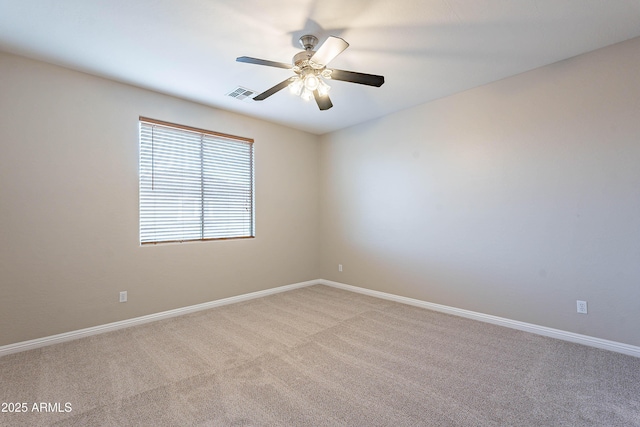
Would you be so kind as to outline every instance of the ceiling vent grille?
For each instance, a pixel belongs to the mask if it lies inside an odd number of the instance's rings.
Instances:
[[[226,94],[226,95],[239,100],[251,100],[253,96],[255,93],[255,91],[242,87],[238,86],[237,88],[230,92]]]

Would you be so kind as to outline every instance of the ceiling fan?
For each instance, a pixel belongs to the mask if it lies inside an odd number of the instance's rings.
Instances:
[[[333,105],[328,94],[330,87],[324,80],[328,79],[337,80],[379,87],[384,83],[384,76],[327,68],[327,64],[345,50],[350,45],[340,37],[331,36],[314,52],[315,47],[318,43],[317,37],[310,35],[305,35],[300,38],[300,43],[305,50],[295,55],[291,64],[260,59],[244,56],[238,57],[236,61],[241,62],[288,69],[292,69],[295,74],[253,98],[256,101],[261,101],[283,89],[288,86],[292,92],[306,100],[314,98],[320,110],[329,110]]]

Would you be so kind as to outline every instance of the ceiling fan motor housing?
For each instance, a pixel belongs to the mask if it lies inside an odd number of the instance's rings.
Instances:
[[[310,57],[313,55],[313,51],[304,51],[296,54],[293,58],[293,63],[294,67],[296,67],[300,69],[302,69],[308,66]]]

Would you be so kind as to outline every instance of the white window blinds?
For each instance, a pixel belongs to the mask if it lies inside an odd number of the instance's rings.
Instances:
[[[140,118],[140,244],[215,239],[245,238],[254,236],[254,207],[253,140],[216,133],[148,119]]]

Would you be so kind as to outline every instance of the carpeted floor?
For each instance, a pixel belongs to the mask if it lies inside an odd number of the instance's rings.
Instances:
[[[7,356],[0,358],[0,401],[7,410],[8,402],[27,403],[27,413],[0,413],[0,426],[60,425],[65,426],[516,426],[640,426],[640,359],[605,351],[319,285],[131,328]],[[34,404],[46,403],[43,412],[34,411]]]

